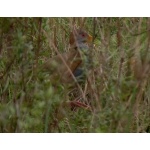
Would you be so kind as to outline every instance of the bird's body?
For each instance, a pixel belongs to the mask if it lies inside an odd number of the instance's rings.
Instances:
[[[44,70],[46,70],[50,72],[51,76],[51,80],[55,81],[59,81],[63,83],[70,83],[74,80],[73,76],[77,78],[77,79],[80,78],[81,74],[82,76],[84,71],[85,72],[84,68],[88,62],[89,52],[89,48],[88,43],[92,41],[92,37],[84,31],[80,29],[76,29],[71,33],[70,38],[70,43],[71,47],[69,51],[65,53],[56,55],[56,56],[48,60],[44,65]]]

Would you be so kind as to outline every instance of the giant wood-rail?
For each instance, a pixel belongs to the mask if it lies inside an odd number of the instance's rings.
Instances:
[[[43,66],[44,66],[44,70],[49,72],[50,74],[50,78],[52,81],[54,83],[59,81],[59,82],[64,84],[71,83],[74,81],[74,76],[77,80],[84,74],[85,70],[85,69],[89,63],[89,45],[91,41],[92,43],[92,36],[82,29],[80,29],[74,28],[70,35],[70,48],[69,52],[64,52],[66,53],[59,54],[52,58],[46,61]]]

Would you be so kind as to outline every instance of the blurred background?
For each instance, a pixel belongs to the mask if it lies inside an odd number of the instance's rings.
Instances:
[[[150,56],[150,18],[0,18],[0,132],[81,132],[97,132],[150,132]],[[44,72],[40,69],[45,60],[53,57],[57,54],[54,45],[61,53],[69,51],[69,38],[71,30],[74,25],[81,27],[87,31],[94,38],[91,47],[91,66],[88,75],[88,80],[79,85],[83,91],[81,95],[90,103],[91,109],[79,108],[70,108],[66,102],[76,99],[80,96],[80,92],[77,87],[67,88],[61,83],[57,83],[57,91],[49,79],[50,74]]]

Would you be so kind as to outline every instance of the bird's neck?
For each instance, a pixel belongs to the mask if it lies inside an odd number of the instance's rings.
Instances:
[[[87,43],[79,42],[77,42],[71,45],[72,50],[73,49],[86,52],[87,51],[89,50],[89,47]]]

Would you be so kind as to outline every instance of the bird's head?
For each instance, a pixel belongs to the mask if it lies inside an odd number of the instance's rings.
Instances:
[[[79,45],[80,46],[81,45],[88,44],[92,42],[92,36],[87,33],[87,32],[82,29],[78,29],[74,28],[70,35],[70,42],[69,40],[71,46],[72,45],[77,45],[75,46]]]
[[[88,34],[88,33],[81,29],[78,29],[76,33],[76,36],[75,37],[77,42],[80,43],[91,43],[92,41],[92,36]]]

